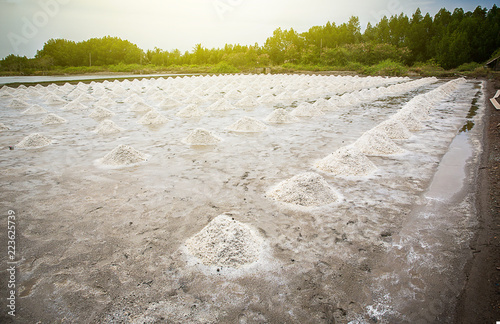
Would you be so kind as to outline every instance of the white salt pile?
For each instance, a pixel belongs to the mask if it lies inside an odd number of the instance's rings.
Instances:
[[[107,118],[115,115],[114,112],[113,112],[108,109],[101,107],[96,107],[89,115],[89,117],[99,119],[103,118]]]
[[[221,141],[222,140],[218,137],[214,135],[209,131],[204,129],[198,128],[191,132],[184,140],[185,143],[191,145],[214,145]]]
[[[242,98],[242,99],[235,103],[235,106],[240,107],[244,107],[242,108],[249,107],[254,107],[258,105],[258,101],[253,98],[249,96],[246,96]]]
[[[153,108],[147,104],[142,102],[137,102],[133,104],[132,105],[129,109],[129,111],[136,112],[147,112],[152,110]]]
[[[157,111],[153,109],[147,113],[141,118],[139,119],[138,123],[144,125],[158,125],[163,124],[169,121],[170,120]]]
[[[405,125],[399,120],[394,118],[391,118],[381,123],[374,128],[384,133],[391,139],[407,139],[411,137],[411,133]]]
[[[109,107],[116,104],[117,103],[110,98],[106,96],[104,97],[103,97],[95,103],[95,105],[103,107]]]
[[[184,100],[185,103],[190,104],[199,104],[203,102],[205,100],[199,96],[195,94],[192,94]]]
[[[179,106],[181,103],[178,101],[172,98],[168,97],[169,98],[166,98],[160,102],[159,107],[163,109],[168,109]]]
[[[46,116],[42,122],[44,124],[48,125],[65,123],[67,122],[66,119],[63,118],[55,114],[51,113]]]
[[[278,185],[270,189],[266,194],[266,196],[278,201],[300,206],[308,207],[321,206],[337,202],[339,199],[339,195],[326,181],[323,177],[316,173],[311,172],[307,172],[295,176],[278,184]]]
[[[17,144],[16,147],[21,148],[37,148],[46,146],[50,144],[51,144],[51,140],[48,138],[44,136],[37,133],[33,133],[26,137]]]
[[[267,94],[262,95],[257,101],[261,103],[271,103],[275,101],[275,96],[269,93],[265,93]]]
[[[415,98],[413,99],[402,108],[401,111],[408,111],[412,113],[415,117],[416,118],[421,121],[423,120],[427,120],[429,118],[429,114],[431,109],[431,106],[427,103],[429,102],[424,102],[421,98]]]
[[[238,100],[242,98],[242,96],[241,92],[237,89],[230,89],[224,96],[225,98],[230,99],[238,99]],[[232,88],[233,88],[233,86],[229,87]]]
[[[286,110],[282,108],[279,108],[274,110],[271,114],[266,117],[265,121],[269,123],[278,123],[276,124],[291,123],[297,121],[297,119],[295,116],[291,116]]]
[[[116,166],[125,165],[129,165],[147,161],[146,156],[142,153],[129,146],[121,144],[110,152],[102,159],[102,163],[108,165]]]
[[[235,132],[261,132],[267,130],[267,126],[262,122],[254,118],[248,117],[245,116],[237,121],[233,124],[228,127],[228,130]]]
[[[225,99],[220,99],[211,105],[207,107],[207,110],[216,111],[226,111],[235,109],[235,107],[230,104],[230,102]]]
[[[394,115],[390,118],[397,120],[403,124],[408,130],[412,131],[416,131],[420,130],[423,126],[419,119],[417,118],[411,110],[401,110]]]
[[[9,130],[10,128],[2,123],[0,123],[0,131],[2,131]]]
[[[309,103],[306,102],[302,103],[290,113],[292,116],[301,117],[310,117],[324,115],[323,111],[318,107],[320,106],[314,106]]]
[[[242,223],[227,215],[222,214],[215,218],[199,232],[187,240],[185,244],[187,251],[205,265],[210,266],[222,266],[236,268],[256,262],[258,260],[262,250],[263,240],[256,231],[246,224]]]
[[[8,105],[9,107],[14,108],[25,108],[29,106],[30,105],[26,102],[20,99],[14,98]]]
[[[195,104],[190,104],[176,113],[176,116],[186,118],[200,117],[205,115],[206,113]]]
[[[75,100],[78,100],[80,102],[91,102],[95,101],[95,98],[90,95],[86,93],[84,93],[75,98]]]
[[[62,107],[63,110],[83,110],[88,108],[87,106],[78,101],[73,101],[69,103]]]
[[[332,103],[332,102],[327,100],[323,98],[319,98],[313,105],[313,107],[321,111],[330,111],[335,109],[335,107]]]
[[[377,167],[363,154],[354,146],[346,146],[341,148],[315,163],[315,167],[319,169],[336,175],[355,176],[366,176],[376,171]]]
[[[405,152],[397,145],[383,132],[378,129],[373,129],[364,133],[354,144],[362,153],[369,155],[387,155],[400,153]]]
[[[118,133],[124,130],[125,129],[121,128],[115,124],[112,120],[107,119],[107,120],[102,121],[95,130],[96,133],[103,135]]]
[[[67,101],[60,98],[55,95],[50,95],[46,100],[46,104],[51,105],[59,105],[66,104],[67,102]]]
[[[31,115],[44,114],[49,112],[44,108],[39,105],[35,104],[31,106],[26,110],[21,113],[25,115]]]
[[[133,104],[136,103],[144,103],[145,105],[145,101],[140,97],[136,94],[135,93],[133,94],[124,100],[125,103]]]

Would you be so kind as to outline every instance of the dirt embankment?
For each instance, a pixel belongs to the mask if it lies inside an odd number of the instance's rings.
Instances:
[[[500,89],[500,81],[488,81],[486,92],[486,105],[484,135],[484,149],[479,174],[477,189],[479,223],[476,238],[471,244],[474,256],[467,269],[468,278],[465,289],[461,295],[457,309],[457,323],[461,324],[478,323],[494,323],[500,320],[500,180],[500,112],[494,108],[488,99],[493,97],[497,89]]]

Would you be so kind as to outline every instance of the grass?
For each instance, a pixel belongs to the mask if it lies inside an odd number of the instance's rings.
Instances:
[[[423,63],[416,63],[412,66],[407,66],[403,64],[389,60],[385,60],[369,67],[357,62],[350,62],[343,66],[336,66],[284,63],[286,64],[270,66],[272,73],[282,73],[329,72],[379,76],[391,76],[454,77],[463,76],[477,78],[498,78],[498,72],[494,72],[475,62],[464,64],[452,70],[444,70],[434,60]],[[121,64],[107,66],[53,67],[47,70],[35,69],[27,69],[21,72],[0,72],[0,76],[42,75],[109,74],[121,73],[126,74],[149,74],[166,73],[177,74],[200,73],[216,74],[227,73],[264,73],[264,67],[238,67],[224,61],[217,64],[187,65],[189,64],[164,66],[131,64]]]

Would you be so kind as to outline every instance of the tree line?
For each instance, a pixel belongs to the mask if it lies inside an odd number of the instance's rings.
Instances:
[[[465,63],[474,62],[481,63],[489,59],[500,46],[500,9],[494,4],[490,10],[479,6],[471,13],[458,8],[451,12],[443,8],[433,17],[428,13],[423,15],[419,8],[409,17],[403,13],[389,17],[384,16],[376,25],[368,24],[363,33],[358,17],[351,17],[348,22],[337,25],[329,21],[323,26],[315,26],[300,34],[292,28],[287,30],[277,28],[263,45],[226,45],[222,48],[207,49],[200,44],[195,45],[192,51],[182,52],[178,50],[167,51],[157,48],[145,51],[129,41],[114,37],[95,38],[80,42],[61,39],[49,39],[32,59],[14,55],[10,55],[0,61],[0,69],[4,71],[21,71],[28,68],[42,70],[47,70],[56,67],[104,66],[124,64],[149,64],[166,67],[174,65],[198,65],[226,63],[241,68],[258,67],[288,63],[292,64],[343,67],[353,64],[372,65],[388,60],[411,66],[416,63],[430,61],[446,69],[455,68]]]

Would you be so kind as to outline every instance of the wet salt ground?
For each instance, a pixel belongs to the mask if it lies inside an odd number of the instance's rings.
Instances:
[[[472,82],[463,85],[449,98],[434,108],[424,128],[407,141],[397,141],[408,153],[387,157],[369,157],[380,168],[374,175],[362,178],[322,176],[345,197],[343,203],[306,212],[284,208],[263,196],[268,188],[298,173],[313,171],[312,163],[342,146],[352,143],[364,133],[397,112],[412,96],[436,88],[441,82],[398,97],[337,110],[320,117],[301,119],[299,123],[271,126],[267,132],[256,134],[227,133],[223,129],[244,115],[264,119],[273,108],[264,104],[254,109],[212,113],[198,120],[187,120],[175,117],[176,109],[161,112],[173,120],[160,127],[147,127],[136,123],[141,115],[127,111],[128,105],[118,104],[109,108],[118,114],[111,119],[128,131],[116,135],[102,136],[90,132],[97,126],[97,121],[86,117],[90,111],[63,112],[57,107],[46,107],[69,121],[66,125],[46,126],[41,125],[42,116],[22,116],[17,109],[2,109],[0,120],[12,128],[1,135],[1,146],[15,144],[30,132],[40,132],[56,140],[51,146],[42,149],[3,151],[0,164],[6,172],[2,179],[2,199],[5,209],[15,208],[23,221],[19,224],[21,260],[19,267],[20,311],[26,319],[58,318],[133,321],[167,318],[176,321],[258,321],[321,322],[334,317],[339,323],[376,316],[381,322],[393,315],[399,321],[412,312],[418,303],[428,301],[435,278],[428,273],[412,272],[409,279],[406,271],[415,266],[408,257],[423,234],[433,237],[456,220],[438,217],[440,228],[432,224],[421,232],[411,210],[426,203],[425,193],[443,155],[464,122],[477,89]],[[258,228],[269,244],[261,262],[242,270],[204,268],[185,255],[181,247],[186,238],[195,234],[217,215],[231,210],[238,220]],[[469,197],[459,204],[462,225],[433,251],[425,248],[425,265],[444,275],[453,268],[457,247],[466,244],[470,227],[466,220],[473,217],[472,202]],[[129,145],[152,156],[146,164],[122,169],[105,169],[94,163],[119,144]],[[225,140],[216,146],[204,148],[186,146],[180,141],[197,126],[209,129]],[[477,126],[470,133],[472,157],[478,157]],[[396,297],[401,288],[420,294],[417,300]],[[395,251],[403,251],[398,261],[383,263]],[[443,250],[449,251],[448,259],[441,257]],[[394,263],[398,271],[386,267]]]

